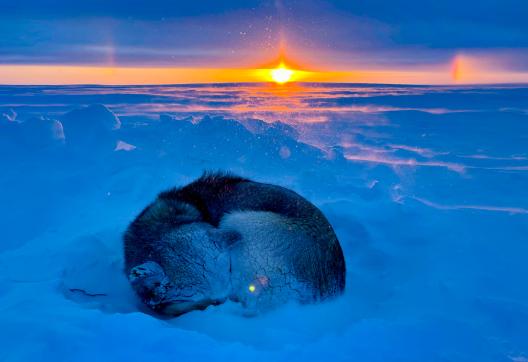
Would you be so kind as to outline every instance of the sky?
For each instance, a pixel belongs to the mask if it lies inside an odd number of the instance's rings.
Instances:
[[[95,0],[76,1],[64,0],[0,0],[0,82],[13,84],[94,83],[121,84],[256,81],[264,79],[258,69],[275,67],[282,58],[289,67],[303,70],[297,80],[314,81],[400,83],[493,83],[528,82],[528,2],[521,0],[411,0],[389,1],[378,0],[298,1],[247,1]]]

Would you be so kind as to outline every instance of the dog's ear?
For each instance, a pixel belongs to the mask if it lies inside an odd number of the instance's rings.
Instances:
[[[212,229],[214,230],[209,231],[211,237],[220,249],[230,249],[243,238],[240,233],[236,231],[232,230]]]

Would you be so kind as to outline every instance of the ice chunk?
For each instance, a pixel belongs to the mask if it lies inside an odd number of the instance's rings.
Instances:
[[[133,145],[120,140],[118,140],[115,148],[114,151],[132,151],[136,149],[137,147]]]
[[[105,148],[109,148],[109,144],[115,145],[115,137],[112,133],[121,128],[121,123],[118,117],[111,111],[103,105],[97,104],[71,111],[64,115],[62,119],[67,144],[74,146],[101,146]]]

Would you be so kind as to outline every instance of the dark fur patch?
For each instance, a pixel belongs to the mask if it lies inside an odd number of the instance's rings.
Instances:
[[[232,192],[238,184],[251,181],[247,179],[224,172],[206,172],[202,176],[193,182],[181,188],[176,188],[161,193],[157,198],[161,200],[176,200],[187,203],[194,206],[201,214],[203,221],[210,223],[216,227],[220,219],[225,211],[221,209],[224,204],[223,200],[226,195]]]

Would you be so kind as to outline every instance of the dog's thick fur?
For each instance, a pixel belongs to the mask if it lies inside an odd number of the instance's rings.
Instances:
[[[319,209],[295,192],[279,186],[261,183],[223,173],[208,173],[186,186],[163,192],[132,222],[124,236],[125,258],[125,270],[136,292],[149,307],[163,314],[178,315],[194,309],[203,309],[209,305],[222,303],[228,298],[242,303],[246,308],[256,312],[293,299],[305,303],[321,300],[343,293],[345,285],[345,264],[341,247],[331,226]]]

